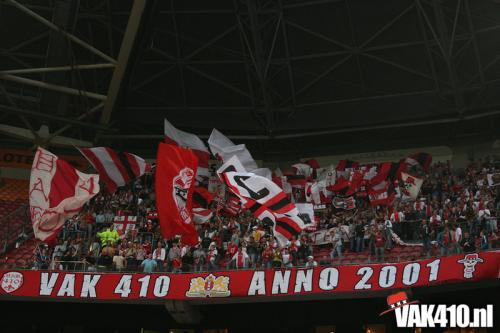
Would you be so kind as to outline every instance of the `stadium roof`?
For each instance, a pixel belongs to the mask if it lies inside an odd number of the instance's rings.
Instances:
[[[273,159],[318,154],[443,144],[495,139],[498,135],[500,113],[500,0],[433,1],[427,0],[267,0],[182,1],[136,0],[119,1],[67,0],[4,0],[0,4],[0,115],[2,124],[26,128],[32,133],[45,124],[51,133],[37,133],[32,140],[25,135],[0,134],[2,145],[31,147],[33,142],[46,144],[55,134],[151,155],[163,132],[162,124],[165,117],[179,128],[207,137],[214,126],[238,142],[245,142],[258,159]]]

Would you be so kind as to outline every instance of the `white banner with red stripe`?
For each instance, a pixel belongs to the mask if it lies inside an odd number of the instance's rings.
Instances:
[[[85,174],[77,170],[66,162],[50,152],[39,147],[34,158],[31,171],[29,193],[30,215],[33,226],[35,237],[43,241],[48,241],[54,239],[64,224],[66,218],[74,215],[79,212],[82,206],[89,200],[99,192],[99,176],[92,174]]]

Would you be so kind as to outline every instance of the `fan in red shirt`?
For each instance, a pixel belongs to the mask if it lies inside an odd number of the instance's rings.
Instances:
[[[381,231],[377,231],[377,232],[375,235],[375,253],[377,261],[382,261],[384,257],[385,238],[382,232]]]
[[[269,246],[265,247],[262,253],[262,264],[263,268],[270,268],[272,267],[273,249],[271,243]]]
[[[238,246],[233,242],[235,241],[231,241],[228,245],[226,253],[226,257],[227,259],[231,259],[236,253],[238,250]]]

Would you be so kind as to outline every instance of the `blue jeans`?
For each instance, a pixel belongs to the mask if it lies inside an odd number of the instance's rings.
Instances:
[[[333,259],[337,256],[340,258],[338,259],[342,259],[342,246],[340,245],[335,247],[334,247],[331,253],[331,259]]]
[[[364,248],[364,237],[356,237],[356,252],[362,252]]]

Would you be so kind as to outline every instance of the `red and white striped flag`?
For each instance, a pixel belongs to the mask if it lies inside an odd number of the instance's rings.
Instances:
[[[99,175],[91,174],[85,174],[77,170],[68,163],[50,152],[39,147],[34,158],[31,171],[29,193],[30,216],[33,226],[35,237],[43,241],[49,241],[55,238],[64,224],[66,218],[74,215],[78,213],[83,205],[99,192]]]
[[[210,153],[208,149],[202,140],[196,135],[191,133],[185,132],[174,127],[171,123],[164,119],[164,126],[165,142],[169,144],[173,144],[182,147],[191,149],[196,156],[198,160],[197,176],[208,177],[210,176],[209,169],[209,163]]]
[[[113,151],[113,149],[105,147],[96,147],[92,148],[78,148],[82,154],[92,165],[98,172],[107,187],[108,191],[112,193],[116,191],[117,187],[123,186],[138,177],[151,170],[151,166],[145,160],[138,156],[130,153]]]

